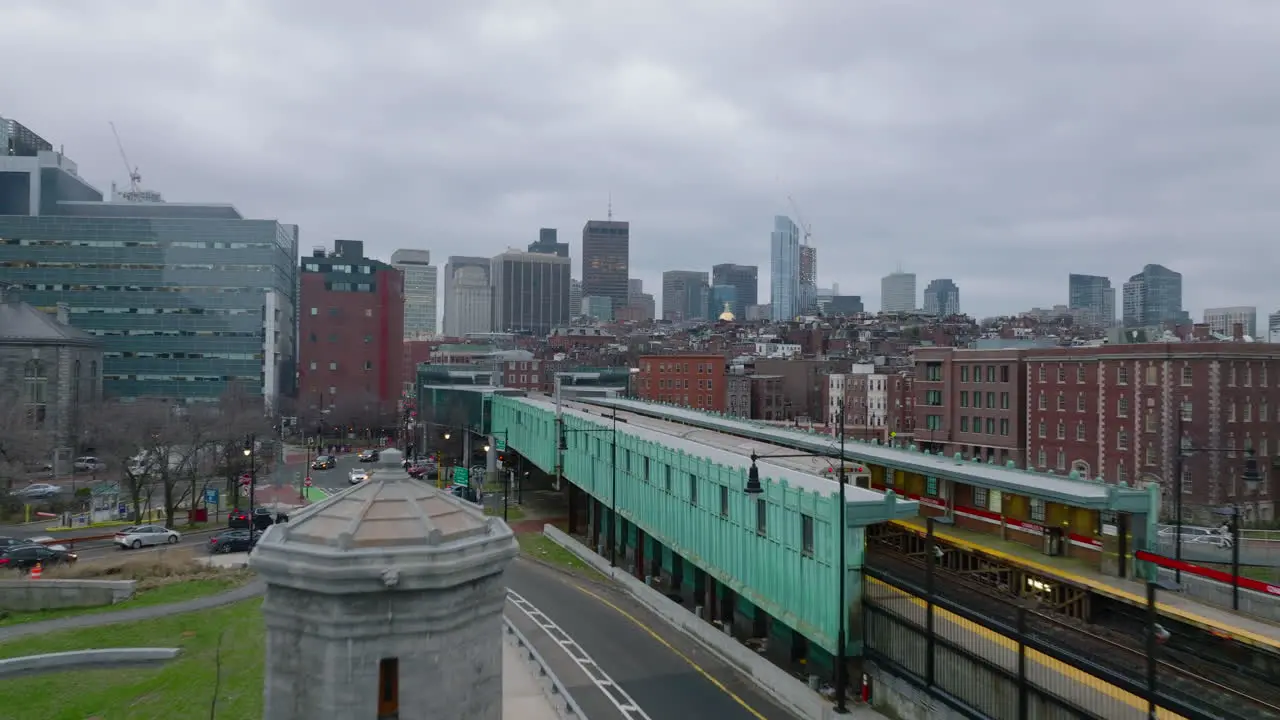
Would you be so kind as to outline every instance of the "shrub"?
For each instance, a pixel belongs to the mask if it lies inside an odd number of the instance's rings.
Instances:
[[[211,567],[197,561],[195,551],[189,548],[180,548],[121,558],[108,561],[96,560],[51,568],[45,573],[49,578],[78,579],[132,580],[138,581],[138,590],[144,590],[175,582],[198,579],[227,579],[240,582],[251,576],[252,572],[241,569],[230,569]]]

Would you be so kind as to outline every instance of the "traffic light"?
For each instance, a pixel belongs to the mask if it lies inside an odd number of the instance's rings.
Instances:
[[[505,463],[505,453],[501,452],[500,451],[497,455],[497,461],[500,463]]]

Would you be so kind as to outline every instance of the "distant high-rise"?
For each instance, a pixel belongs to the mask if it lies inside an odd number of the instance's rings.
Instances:
[[[568,257],[545,253],[532,253],[510,250],[492,258],[490,269],[490,275],[493,288],[493,329],[499,332],[526,333],[541,337],[548,335],[556,328],[568,325],[570,318],[571,261]]]
[[[1182,275],[1157,264],[1147,264],[1141,273],[1133,276],[1123,286],[1124,306],[1124,327],[1146,327],[1159,325],[1165,322],[1186,322],[1189,318],[1182,308]]]
[[[1275,343],[1280,343],[1280,309],[1268,316],[1268,342]]]
[[[629,223],[624,221],[601,220],[589,220],[582,230],[583,296],[610,297],[612,307],[623,307],[627,305],[629,272]]]
[[[580,280],[575,279],[571,279],[570,286],[570,312],[571,318],[576,318],[582,315],[582,284]]]
[[[674,270],[664,272],[662,278],[662,315],[664,320],[679,322],[706,319],[709,296],[708,272]]]
[[[1086,322],[1095,327],[1108,328],[1114,325],[1116,320],[1115,300],[1116,293],[1108,277],[1073,273],[1069,275],[1068,303],[1069,309],[1081,311]]]
[[[931,281],[924,291],[923,298],[923,310],[927,314],[943,318],[960,314],[959,287],[949,278],[939,278]]]
[[[909,313],[916,311],[916,277],[914,273],[905,273],[898,270],[882,278],[881,307],[881,312],[890,313]]]
[[[634,305],[644,293],[643,286],[643,279],[631,278],[628,281],[628,305]]]
[[[799,263],[799,282],[798,309],[800,314],[811,315],[818,311],[817,274],[817,247],[805,244],[800,246]]]
[[[774,229],[771,235],[771,319],[775,321],[789,321],[794,319],[799,312],[800,289],[800,229],[788,216],[777,215],[774,220]]]
[[[533,243],[528,246],[528,252],[533,253],[551,254],[567,258],[569,257],[569,244],[558,242],[557,235],[557,230],[553,228],[541,228],[539,234],[539,240]]]
[[[391,265],[402,272],[403,277],[404,309],[404,339],[412,339],[421,334],[437,334],[437,284],[438,276],[437,267],[430,263],[430,252],[426,250],[400,249],[392,253]]]
[[[741,265],[729,263],[713,265],[711,282],[713,286],[733,286],[735,290],[732,311],[739,320],[746,319],[746,307],[758,304],[758,267],[753,265]]]
[[[1234,306],[1236,307],[1209,308],[1204,310],[1203,322],[1209,325],[1210,331],[1220,335],[1233,336],[1235,324],[1241,324],[1244,336],[1257,337],[1257,308],[1249,306]]]
[[[451,256],[445,266],[443,286],[443,334],[452,337],[463,337],[470,333],[489,333],[492,327],[492,289],[490,281],[491,259],[482,257]]]

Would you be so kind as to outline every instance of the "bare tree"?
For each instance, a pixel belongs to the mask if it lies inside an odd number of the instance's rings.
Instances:
[[[52,452],[52,439],[40,419],[32,415],[24,404],[17,402],[17,397],[0,397],[0,469],[8,479],[7,484],[11,490],[14,476],[23,476],[33,469],[41,469],[49,462]]]
[[[105,400],[85,409],[84,416],[86,420],[83,431],[87,445],[93,447],[98,457],[106,463],[108,478],[113,475],[119,479],[121,492],[134,507],[134,521],[140,521],[143,512],[149,505],[155,485],[155,459],[145,452],[153,441],[151,436],[155,427],[159,426],[166,409],[147,402],[124,402]]]
[[[261,398],[247,393],[240,385],[232,385],[212,409],[215,422],[206,439],[209,454],[212,459],[205,487],[214,482],[222,482],[226,497],[238,499],[240,479],[254,465],[262,472],[270,468],[268,453],[262,452],[262,443],[256,443],[252,449],[254,454],[252,463],[244,451],[246,438],[252,434],[261,440],[269,440],[271,424],[264,414]],[[257,478],[252,478],[250,482],[257,482]]]

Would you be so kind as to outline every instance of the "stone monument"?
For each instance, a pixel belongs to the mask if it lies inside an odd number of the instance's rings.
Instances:
[[[513,533],[499,518],[488,518],[476,507],[406,475],[399,450],[383,450],[369,480],[294,514],[289,523],[272,526],[251,555],[250,564],[268,583],[263,608],[266,632],[264,720],[447,720],[502,720],[502,615],[506,594],[503,572],[518,550]]]

